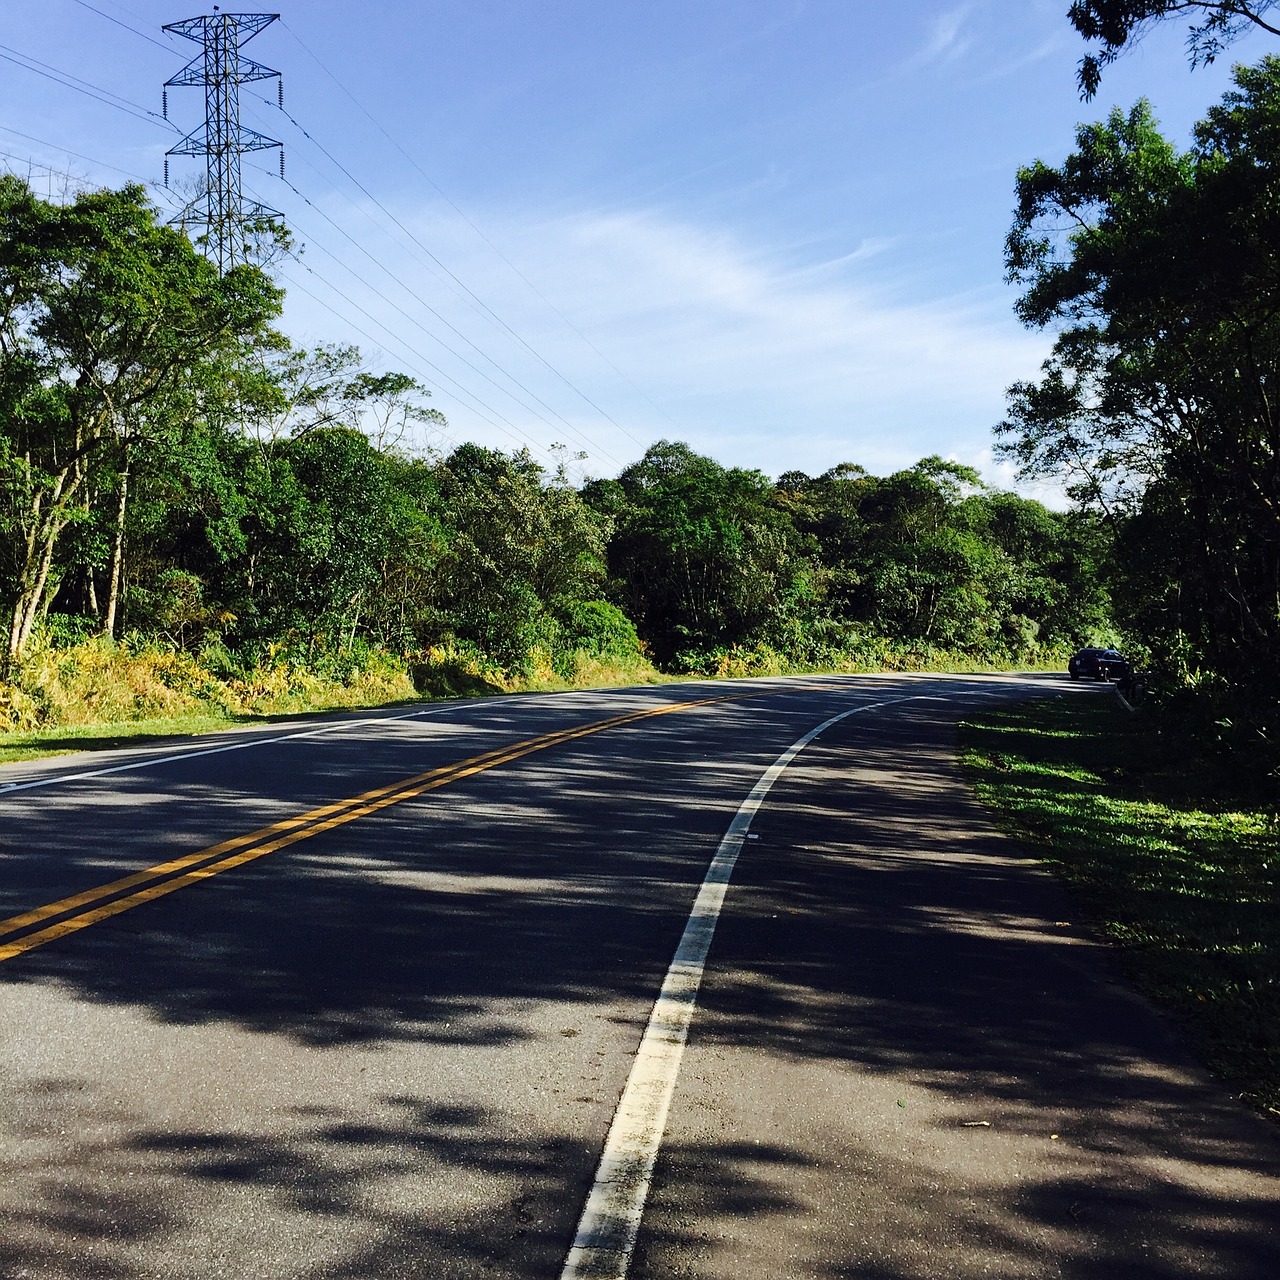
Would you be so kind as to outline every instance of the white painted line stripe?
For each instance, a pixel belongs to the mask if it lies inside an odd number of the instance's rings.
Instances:
[[[921,699],[917,694],[851,708],[824,721],[787,748],[761,776],[731,822],[709,866],[655,1004],[607,1138],[603,1154],[560,1280],[625,1280],[636,1241],[706,961],[733,869],[753,818],[771,788],[794,758],[825,730],[848,717],[897,703]]]
[[[222,746],[194,750],[162,756],[149,755],[115,766],[64,774],[20,783],[0,783],[0,799],[19,792],[128,771],[228,752],[314,737],[355,727],[419,717],[435,716],[474,705],[470,700],[458,699],[445,704],[398,714],[340,721],[318,729],[264,738],[252,738]],[[596,694],[601,690],[568,690],[556,697]],[[648,692],[647,688],[642,690],[622,690],[617,692]]]
[[[59,775],[17,784],[0,784],[0,799],[18,792],[86,779],[96,778],[122,772],[217,754],[318,736],[360,726],[439,714],[453,707],[449,706],[426,709],[394,715],[341,721],[318,729],[265,738],[253,738],[222,746],[195,750],[158,757],[153,755],[111,767]]]
[[[21,783],[0,783],[0,799],[19,792],[103,776],[228,752],[314,737],[354,727],[442,714],[470,704],[469,700],[456,700],[444,705],[393,715],[342,721],[317,729],[264,738],[251,738],[227,745],[158,756],[149,753],[129,762],[105,768],[68,773]],[[566,691],[556,696],[590,695],[601,690],[588,689]],[[647,687],[639,690],[625,689],[616,692],[648,692]],[[785,680],[795,677],[776,677],[768,679]]]

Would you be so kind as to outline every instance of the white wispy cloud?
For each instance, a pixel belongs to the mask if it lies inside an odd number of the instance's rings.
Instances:
[[[927,23],[925,44],[907,60],[903,70],[917,70],[934,64],[959,60],[969,49],[972,41],[965,33],[965,27],[974,7],[972,3],[963,3],[935,16]]]
[[[973,80],[974,84],[987,84],[1018,75],[1028,68],[1053,59],[1075,43],[1070,37],[1074,33],[1056,32],[1032,47],[1021,52],[1009,51],[1003,60],[996,61]]]
[[[786,260],[723,229],[648,210],[585,212],[534,221],[492,210],[484,219],[486,230],[544,296],[540,300],[467,228],[434,208],[417,212],[414,229],[522,338],[608,415],[604,417],[493,323],[424,272],[402,270],[404,290],[383,279],[377,287],[501,382],[505,379],[411,299],[424,298],[589,441],[594,473],[609,473],[655,438],[676,436],[727,463],[759,467],[773,474],[796,466],[816,473],[847,459],[880,471],[905,466],[927,453],[976,455],[1003,411],[1003,387],[1035,371],[1047,343],[1018,329],[999,285],[972,297],[908,298],[871,281],[888,277],[895,256],[909,264],[909,245],[860,244],[834,262]],[[356,296],[400,334],[541,442],[568,437],[555,416],[548,424],[449,357],[371,293]],[[484,440],[488,429],[443,389],[438,398],[458,433]],[[561,311],[644,395],[620,377],[547,306]],[[334,321],[302,306],[293,313],[298,323],[332,329]]]

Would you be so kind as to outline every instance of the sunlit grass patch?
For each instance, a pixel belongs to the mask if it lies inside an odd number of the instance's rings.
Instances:
[[[0,734],[0,764],[36,760],[53,754],[136,745],[151,740],[207,734],[255,719],[211,713],[105,724],[84,724],[59,728]]]
[[[965,761],[981,797],[1006,825],[1064,877],[1099,931],[1118,946],[1134,983],[1170,1009],[1211,1067],[1261,1109],[1280,1116],[1280,829],[1275,792],[1260,791],[1229,757],[1206,756],[1195,745],[1102,697],[1052,699],[1005,708],[961,727]]]
[[[312,669],[297,661],[263,660],[246,669],[221,669],[198,656],[157,645],[139,647],[91,639],[75,646],[38,648],[12,682],[0,682],[0,764],[32,761],[51,755],[129,745],[212,732],[243,725],[322,712],[393,705],[425,699],[637,685],[666,681],[641,654],[613,659],[577,653],[567,671],[558,671],[544,654],[525,672],[509,673],[483,661],[475,652],[440,648],[408,659],[375,651],[340,673]]]

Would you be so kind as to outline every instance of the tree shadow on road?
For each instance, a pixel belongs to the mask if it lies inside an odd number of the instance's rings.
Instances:
[[[339,1108],[294,1107],[276,1117],[275,1132],[155,1130],[146,1116],[115,1114],[110,1134],[101,1131],[101,1112],[82,1089],[44,1080],[20,1100],[19,1112],[37,1111],[52,1096],[62,1094],[67,1118],[78,1116],[92,1136],[70,1137],[50,1159],[40,1149],[42,1125],[29,1125],[33,1146],[26,1159],[6,1160],[6,1191],[0,1190],[6,1230],[0,1242],[0,1275],[135,1280],[161,1275],[172,1277],[268,1275],[283,1280],[391,1280],[420,1276],[534,1278],[558,1276],[598,1152],[594,1144],[567,1133],[513,1134],[504,1115],[481,1107],[451,1107],[404,1095],[379,1096],[358,1118]],[[787,1213],[790,1203],[764,1181],[753,1181],[742,1168],[748,1153],[753,1165],[792,1160],[786,1151],[700,1150],[701,1163],[735,1172],[726,1210]],[[34,1185],[39,1190],[18,1201],[11,1188]]]
[[[716,709],[713,732],[695,740],[677,715],[559,749],[341,829],[2,966],[30,1027],[60,999],[123,1013],[145,1026],[236,1035],[271,1067],[275,1052],[471,1052],[511,1080],[558,1038],[604,1017],[608,1067],[581,1076],[582,1112],[513,1120],[473,1101],[456,1076],[387,1094],[358,1114],[292,1112],[273,1136],[212,1124],[161,1127],[145,1113],[92,1121],[103,1133],[64,1150],[55,1135],[91,1128],[75,1091],[48,1094],[17,1169],[30,1228],[2,1248],[0,1274],[143,1276],[153,1245],[179,1261],[166,1275],[213,1276],[219,1242],[195,1204],[226,1199],[225,1220],[254,1222],[258,1196],[303,1256],[329,1259],[293,1276],[416,1276],[445,1257],[449,1275],[557,1275],[626,1069],[711,852],[759,772],[816,719],[811,704],[787,718],[761,702]],[[838,1101],[820,1158],[794,1134],[736,1131],[726,1122],[711,1139],[672,1128],[635,1276],[731,1277],[752,1231],[804,1247],[758,1274],[913,1280],[939,1276],[1276,1276],[1275,1139],[1207,1084],[1158,1019],[1119,986],[1050,880],[989,828],[951,769],[948,711],[917,701],[880,720],[850,718],[801,755],[770,797],[736,872],[695,1026],[690,1055],[751,1053]],[[427,765],[408,730],[396,742],[368,739],[366,760],[404,776]],[[318,753],[307,785],[323,796],[345,765]],[[847,1229],[822,1237],[823,1196],[848,1206]],[[988,1142],[999,1177],[970,1170],[974,1142]],[[511,738],[520,721],[490,703],[485,724]],[[67,1243],[65,1255],[33,1242],[36,1226]],[[75,857],[81,874],[103,855],[89,843]],[[56,841],[56,819],[35,816],[33,831]]]
[[[1075,909],[1060,887],[1012,842],[992,831],[951,766],[950,741],[923,707],[901,712],[902,732],[873,747],[877,726],[834,731],[793,766],[753,828],[760,837],[736,872],[733,909],[721,923],[684,1073],[691,1112],[716,1102],[697,1067],[705,1057],[722,1066],[763,1054],[774,1090],[807,1082],[825,1166],[790,1186],[804,1208],[789,1219],[750,1223],[700,1208],[697,1183],[677,1159],[664,1154],[635,1280],[670,1275],[678,1259],[688,1277],[728,1277],[748,1257],[762,1274],[926,1280],[939,1276],[1264,1277],[1280,1273],[1280,1141],[1206,1077],[1166,1022],[1119,980],[1110,955],[1075,920]],[[807,1217],[845,1222],[844,1231],[809,1241],[794,1227]],[[768,1254],[773,1239],[802,1241],[800,1254]],[[750,1119],[732,1112],[722,1132],[732,1139]]]

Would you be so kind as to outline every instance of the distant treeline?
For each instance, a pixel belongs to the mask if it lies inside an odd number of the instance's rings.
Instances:
[[[569,675],[581,659],[650,659],[669,671],[715,671],[731,655],[773,665],[833,664],[890,647],[1021,662],[1101,632],[1109,624],[1099,523],[985,487],[972,469],[934,457],[883,479],[847,464],[816,477],[727,468],[679,443],[659,442],[617,478],[573,485],[564,466],[547,471],[529,456],[465,444],[446,453],[415,445],[444,423],[412,378],[368,373],[354,348],[295,349],[273,328],[282,296],[265,272],[246,265],[222,278],[182,235],[161,224],[140,188],[95,192],[52,205],[12,177],[0,179],[0,597],[9,626],[6,660],[12,675],[37,640],[57,645],[97,634],[167,644],[225,670],[284,653],[298,660],[371,648],[409,657],[442,647],[516,674],[540,664]]]

